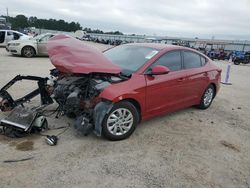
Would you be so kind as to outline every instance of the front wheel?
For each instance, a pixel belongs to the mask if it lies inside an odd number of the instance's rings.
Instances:
[[[116,141],[125,139],[129,137],[134,131],[139,121],[139,115],[137,110],[135,106],[129,102],[125,101],[124,101],[114,104],[114,105],[110,112],[106,115],[103,121],[103,136],[108,139],[111,140]]]
[[[202,96],[200,103],[198,106],[198,108],[202,109],[206,109],[211,105],[215,95],[215,89],[213,85],[209,85],[206,89],[203,95]]]

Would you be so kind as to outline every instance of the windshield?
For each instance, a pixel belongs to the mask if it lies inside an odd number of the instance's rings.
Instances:
[[[153,57],[159,52],[157,49],[146,47],[137,46],[127,45],[122,45],[124,46],[119,46],[111,49],[104,52],[104,55],[115,64],[121,67],[123,70],[124,71],[128,72],[133,73],[135,72],[149,60]]]
[[[38,35],[32,38],[32,39],[37,40],[38,40],[45,36],[47,34],[42,34]]]

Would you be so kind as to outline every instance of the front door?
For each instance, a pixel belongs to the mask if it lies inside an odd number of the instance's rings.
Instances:
[[[54,35],[47,35],[45,36],[38,41],[37,44],[38,54],[41,55],[48,55],[47,49],[47,45],[48,39],[52,37]]]
[[[172,51],[174,52],[169,52],[159,58],[156,62],[152,64],[150,68],[154,67],[156,65],[162,65],[167,67],[170,69],[170,73],[163,75],[157,75],[153,76],[149,75],[145,75],[147,85],[146,94],[146,102],[147,114],[151,114],[148,116],[154,116],[152,115],[160,114],[166,112],[174,111],[180,108],[185,107],[185,103],[187,98],[186,93],[187,88],[185,84],[186,78],[186,71],[182,69],[182,60],[180,51]]]

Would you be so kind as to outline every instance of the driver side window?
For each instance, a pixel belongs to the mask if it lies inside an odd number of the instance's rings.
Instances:
[[[169,52],[160,57],[152,66],[153,67],[157,65],[160,65],[168,67],[170,70],[171,71],[177,71],[182,69],[182,67],[181,52],[179,51],[175,51],[173,52]]]

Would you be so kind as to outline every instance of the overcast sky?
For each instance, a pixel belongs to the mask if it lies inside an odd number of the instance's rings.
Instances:
[[[27,16],[36,16],[39,18],[48,18],[63,19],[67,21],[78,21],[84,27],[98,28],[105,31],[118,30],[127,33],[170,36],[209,38],[213,36],[218,39],[220,38],[237,39],[246,39],[250,40],[250,0],[162,0],[76,0],[0,0],[0,14],[6,14],[6,7],[9,7],[9,15],[14,16],[18,14],[23,14]]]

